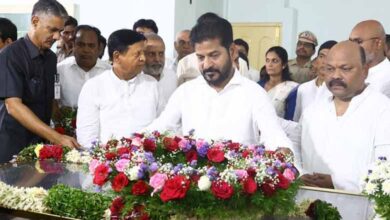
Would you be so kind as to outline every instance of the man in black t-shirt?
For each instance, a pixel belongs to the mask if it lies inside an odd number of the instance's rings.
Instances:
[[[56,144],[65,145],[71,147],[78,147],[79,145],[74,138],[60,134],[49,127],[50,119],[52,111],[52,102],[54,98],[54,80],[56,72],[56,56],[50,49],[54,42],[60,38],[60,33],[64,27],[64,20],[68,16],[66,11],[62,5],[55,0],[39,0],[34,6],[31,18],[31,28],[27,35],[5,48],[0,55],[0,163],[6,162],[12,159],[12,155],[16,154],[25,147],[32,144],[46,140]]]

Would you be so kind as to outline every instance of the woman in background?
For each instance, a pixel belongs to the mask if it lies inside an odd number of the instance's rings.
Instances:
[[[265,74],[262,75],[260,81],[258,82],[267,92],[275,108],[276,112],[279,117],[284,118],[285,114],[286,104],[286,99],[289,94],[298,84],[292,81],[291,80],[290,74],[288,66],[288,56],[287,51],[283,48],[279,46],[274,46],[269,49],[266,53]]]

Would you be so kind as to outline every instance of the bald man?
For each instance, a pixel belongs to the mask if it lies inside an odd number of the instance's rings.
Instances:
[[[194,52],[194,49],[190,41],[190,30],[182,30],[177,33],[176,36],[175,40],[174,45],[177,55],[175,58],[167,60],[167,68],[169,68],[176,72],[178,63],[182,58]]]
[[[387,60],[385,55],[386,49],[386,35],[383,27],[381,23],[375,20],[367,20],[359,23],[353,28],[349,36],[349,40],[358,44],[365,50],[367,64],[369,68],[368,76],[365,83],[367,83],[376,90],[381,92],[390,98],[390,63],[388,59]]]
[[[346,190],[356,192],[361,192],[360,184],[362,177],[366,174],[369,164],[379,156],[390,156],[390,136],[388,132],[390,128],[390,100],[382,94],[376,91],[365,83],[368,71],[368,67],[364,50],[358,44],[348,41],[344,41],[333,46],[328,53],[325,65],[326,76],[325,81],[327,86],[331,93],[326,99],[318,99],[314,105],[309,106],[302,116],[301,124],[302,128],[301,159],[304,176],[300,177],[306,185]]]

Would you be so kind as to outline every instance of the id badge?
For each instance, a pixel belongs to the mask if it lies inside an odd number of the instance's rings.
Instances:
[[[54,92],[54,96],[55,100],[59,100],[61,97],[60,87],[59,74],[55,74]]]

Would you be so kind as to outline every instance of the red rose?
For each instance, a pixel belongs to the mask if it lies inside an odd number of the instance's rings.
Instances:
[[[279,173],[278,175],[278,179],[279,181],[277,185],[278,188],[284,189],[288,189],[290,184],[290,182],[283,174]]]
[[[112,160],[116,158],[116,154],[112,152],[107,152],[109,153],[105,153],[105,156],[107,160]]]
[[[148,193],[149,189],[148,185],[143,181],[142,180],[138,180],[132,187],[131,192],[133,195],[146,195],[144,194]]]
[[[163,144],[166,150],[170,151],[171,152],[179,150],[179,146],[177,141],[175,140],[176,138],[175,139],[167,137],[166,136],[163,140]]]
[[[211,187],[211,191],[213,195],[217,198],[227,200],[225,199],[229,199],[232,196],[234,192],[234,188],[231,185],[224,181],[213,181]]]
[[[122,147],[118,149],[117,152],[118,156],[121,156],[125,154],[130,154],[130,149],[127,147]]]
[[[100,165],[96,167],[94,174],[94,176],[93,183],[97,185],[102,186],[107,180],[107,179],[109,172],[109,167],[104,164],[100,164]]]
[[[228,146],[229,150],[236,151],[236,153],[239,149],[240,145],[239,143],[236,143],[232,142],[234,143],[229,143]]]
[[[141,138],[141,139],[145,136],[142,134],[138,133],[134,133],[133,136],[136,137]]]
[[[57,161],[61,161],[63,152],[63,150],[61,146],[53,146],[51,150],[52,150],[52,158],[53,158]]]
[[[124,203],[122,198],[120,197],[115,198],[112,202],[111,207],[110,205],[111,216],[114,217],[119,217],[120,213],[122,210],[124,206]]]
[[[257,184],[253,178],[251,177],[248,178],[243,181],[243,189],[245,193],[250,195],[254,194],[257,190]]]
[[[190,178],[192,182],[197,183],[199,181],[200,177],[200,175],[196,174],[192,175],[191,174]]]
[[[247,172],[249,176],[254,178],[256,175],[256,169],[252,167],[249,167],[247,170]]]
[[[223,151],[218,148],[214,147],[215,148],[210,148],[207,153],[207,156],[209,160],[216,163],[220,163],[224,161],[225,160],[224,153]]]
[[[155,140],[151,139],[145,139],[143,145],[144,150],[146,151],[153,152],[155,151],[157,146],[156,147],[156,143]]]
[[[244,150],[242,153],[242,157],[245,158],[247,158],[251,153],[252,152],[248,150]]]
[[[55,131],[56,131],[61,134],[65,134],[65,129],[62,127],[55,127]]]
[[[191,163],[191,162],[195,160],[196,162],[198,159],[197,151],[193,149],[189,151],[185,154],[187,162]]]
[[[112,187],[115,192],[120,192],[124,187],[128,185],[129,181],[127,177],[124,173],[120,172],[122,173],[117,174],[112,180]]]
[[[186,195],[186,193],[190,187],[190,181],[184,176],[179,175],[172,178],[173,179],[168,179],[164,185],[164,186],[160,195],[161,200],[164,202],[170,201],[171,200],[184,198]]]
[[[275,186],[272,184],[268,182],[264,183],[260,186],[260,187],[263,192],[265,196],[271,197],[276,191]]]

